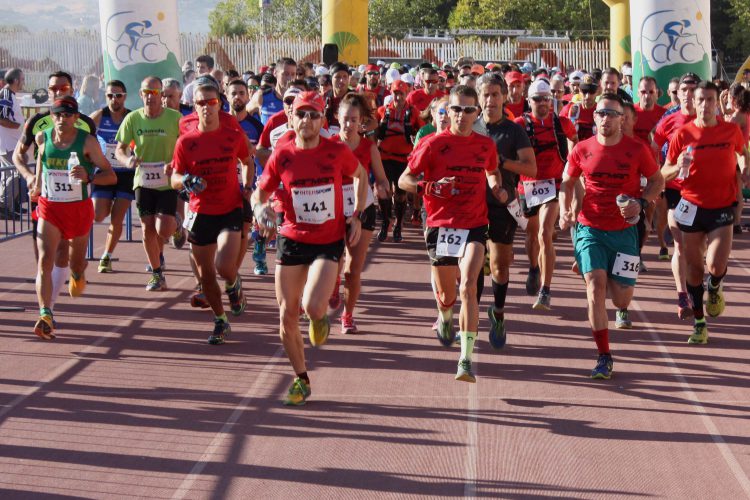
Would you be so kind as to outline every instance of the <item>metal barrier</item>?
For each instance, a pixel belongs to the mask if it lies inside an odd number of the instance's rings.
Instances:
[[[15,167],[3,161],[0,171],[0,242],[32,232],[31,208],[28,196],[28,189],[25,181],[18,173]]]

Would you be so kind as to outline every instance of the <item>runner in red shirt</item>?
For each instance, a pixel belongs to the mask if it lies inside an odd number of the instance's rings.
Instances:
[[[507,111],[514,117],[519,117],[525,112],[530,111],[529,106],[527,103],[525,92],[526,92],[524,75],[517,71],[506,72],[505,79],[509,90],[508,99],[504,106]]]
[[[424,87],[413,91],[406,97],[406,104],[414,108],[420,113],[425,110],[434,99],[442,97],[445,94],[438,89],[438,74],[437,70],[431,68],[427,68],[422,70],[424,77],[423,83]],[[420,119],[419,127],[425,125]]]
[[[458,86],[452,90],[449,101],[450,129],[423,139],[410,158],[408,166],[398,181],[402,189],[424,196],[424,204],[427,215],[425,238],[432,266],[432,274],[437,288],[436,297],[440,319],[437,334],[440,342],[448,348],[455,340],[452,315],[456,298],[455,285],[460,273],[460,294],[462,300],[459,319],[461,344],[461,351],[456,380],[476,382],[471,363],[471,356],[478,329],[477,279],[483,267],[488,224],[486,194],[487,181],[493,193],[502,204],[508,200],[508,193],[502,188],[497,151],[493,140],[471,130],[479,114],[479,99],[475,90],[467,86]],[[417,177],[424,173],[424,181]]]
[[[303,405],[310,394],[310,383],[305,362],[304,345],[299,329],[300,303],[310,319],[309,336],[312,346],[319,346],[326,342],[330,328],[327,312],[328,300],[333,290],[338,270],[338,263],[343,253],[346,239],[351,246],[358,243],[361,231],[361,215],[365,207],[368,184],[367,174],[348,146],[320,137],[320,131],[323,120],[324,102],[320,95],[313,91],[305,91],[295,98],[291,123],[295,133],[293,142],[278,144],[267,163],[252,199],[253,211],[262,231],[268,236],[275,231],[275,214],[267,202],[281,182],[284,187],[284,196],[280,199],[285,216],[278,235],[275,279],[277,298],[280,308],[280,337],[296,376],[284,401],[288,405]],[[342,184],[344,175],[355,179],[354,204],[355,209],[350,218],[344,217]]]
[[[723,279],[727,272],[733,237],[732,229],[737,188],[736,165],[740,165],[746,182],[750,181],[750,152],[737,124],[719,121],[717,117],[719,91],[714,83],[706,81],[698,84],[694,94],[696,118],[677,131],[670,142],[666,163],[662,169],[665,179],[683,177],[681,199],[674,211],[674,219],[682,233],[684,254],[687,265],[687,290],[691,298],[693,315],[695,319],[693,332],[688,340],[688,344],[704,344],[709,341],[703,307],[704,288],[703,283],[705,267],[709,274],[706,284],[708,295],[705,312],[712,317],[719,316],[724,311]]]
[[[651,138],[651,134],[659,121],[664,114],[666,109],[657,104],[658,94],[658,88],[656,80],[650,76],[645,76],[641,78],[638,89],[639,101],[635,106],[637,117],[634,130],[636,136],[650,144]]]
[[[214,329],[208,339],[209,344],[223,344],[231,329],[221,301],[221,292],[216,279],[218,273],[225,281],[225,289],[230,300],[232,314],[238,317],[244,310],[246,303],[238,270],[243,220],[243,195],[249,199],[254,173],[252,147],[243,131],[237,130],[238,124],[231,116],[233,124],[223,125],[219,113],[221,104],[219,87],[212,81],[206,78],[196,89],[194,101],[199,121],[197,128],[180,136],[175,146],[173,161],[172,187],[179,190],[186,189],[190,194],[189,208],[190,214],[186,221],[186,227],[202,290],[214,314]],[[247,188],[241,192],[236,168],[238,161],[242,164],[243,185]]]
[[[663,179],[648,147],[636,139],[624,136],[622,132],[623,107],[621,98],[614,94],[604,94],[597,105],[596,116],[597,135],[576,145],[570,154],[560,193],[560,226],[563,230],[573,226],[575,217],[573,206],[575,186],[583,174],[585,190],[574,239],[575,257],[586,284],[588,304],[588,314],[599,354],[597,364],[590,374],[593,379],[609,379],[613,370],[613,363],[609,345],[606,299],[609,294],[620,316],[631,301],[639,267],[637,230],[633,224],[644,206],[656,198],[663,187]],[[615,202],[621,193],[629,198],[621,207]],[[647,183],[641,194],[640,175],[647,177]]]
[[[389,90],[383,85],[381,85],[381,75],[379,66],[372,64],[366,66],[365,73],[366,82],[357,86],[357,92],[371,92],[375,97],[376,106],[382,106],[386,96],[390,95]]]
[[[580,91],[583,98],[581,102],[571,102],[564,106],[560,114],[562,116],[570,119],[574,124],[579,140],[584,140],[596,135],[594,113],[596,106],[596,100],[598,89],[598,85],[588,78],[580,86]]]
[[[558,217],[558,205],[557,196],[568,151],[577,140],[575,129],[571,121],[563,117],[557,117],[552,111],[552,95],[550,85],[543,78],[532,83],[529,92],[529,101],[532,112],[515,119],[516,123],[525,128],[535,153],[537,168],[536,177],[520,176],[521,181],[518,186],[519,202],[528,221],[526,232],[526,249],[529,260],[529,270],[526,283],[526,291],[528,295],[538,295],[532,308],[549,310],[551,306],[551,293],[550,289],[556,256],[553,241],[555,230],[554,224]]]

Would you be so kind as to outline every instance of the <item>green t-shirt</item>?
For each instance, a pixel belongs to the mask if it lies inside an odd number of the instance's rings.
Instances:
[[[422,138],[428,135],[436,132],[436,127],[431,123],[429,123],[420,128],[420,129],[415,137],[415,141],[414,144],[417,145]]]
[[[146,118],[143,107],[126,115],[117,132],[116,141],[129,145],[133,142],[135,155],[143,160],[144,165],[135,169],[134,188],[145,187],[152,189],[164,190],[171,189],[169,182],[161,171],[164,164],[172,161],[175,146],[179,133],[179,123],[182,113],[166,107],[158,118]]]

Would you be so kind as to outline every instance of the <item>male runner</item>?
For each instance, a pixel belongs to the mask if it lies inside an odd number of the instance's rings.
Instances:
[[[687,268],[686,284],[691,301],[694,319],[694,329],[688,340],[688,344],[707,344],[708,334],[703,308],[704,280],[704,268],[709,274],[706,284],[708,295],[705,311],[711,317],[719,316],[724,311],[723,279],[727,271],[733,236],[734,209],[737,190],[736,165],[741,165],[745,183],[750,182],[750,152],[737,124],[717,121],[719,90],[713,83],[706,81],[698,84],[694,93],[695,117],[676,132],[670,141],[666,164],[661,168],[665,178],[671,180],[682,171],[681,198],[673,213],[674,220],[682,233],[682,240]]]
[[[596,100],[599,90],[598,86],[591,77],[586,76],[580,86],[581,102],[576,102],[572,101],[562,108],[560,116],[568,118],[574,124],[578,139],[582,141],[596,135],[594,113],[596,106]]]
[[[378,66],[370,64],[366,66],[365,71],[366,82],[357,86],[357,92],[369,92],[374,94],[377,107],[384,105],[385,97],[390,94],[389,90],[383,85],[381,85],[381,74]]]
[[[283,106],[282,101],[283,96],[289,86],[290,82],[296,78],[296,72],[297,64],[293,59],[286,57],[282,57],[277,62],[273,74],[275,78],[275,85],[264,89],[260,92],[255,92],[248,106],[248,112],[252,115],[259,114],[261,122],[265,125],[272,115],[282,110]]]
[[[303,340],[299,330],[300,304],[310,319],[309,336],[312,346],[319,346],[326,342],[330,328],[327,312],[328,300],[333,290],[338,272],[338,263],[344,251],[344,237],[354,246],[360,237],[361,222],[359,218],[365,205],[368,182],[366,172],[347,145],[319,137],[323,119],[324,103],[320,95],[313,91],[306,91],[297,96],[293,104],[292,126],[295,134],[292,141],[286,141],[277,146],[266,165],[252,200],[255,217],[265,232],[274,230],[275,214],[266,203],[282,182],[285,196],[278,200],[283,205],[284,219],[279,229],[275,278],[277,299],[280,309],[280,335],[286,352],[296,376],[284,401],[288,405],[304,405],[311,392],[305,360]],[[344,220],[342,179],[345,175],[355,178],[355,210],[352,217]]]
[[[564,230],[574,225],[573,199],[576,185],[583,174],[585,189],[574,239],[575,258],[586,283],[589,319],[599,354],[596,366],[591,373],[592,378],[610,379],[613,369],[609,341],[606,301],[608,294],[617,308],[626,310],[632,298],[640,263],[636,227],[626,222],[641,212],[643,206],[656,198],[663,187],[663,179],[649,148],[637,139],[624,136],[621,130],[623,111],[622,100],[616,94],[604,94],[597,105],[595,117],[598,135],[576,145],[571,152],[561,188],[560,228]],[[619,209],[615,199],[621,193],[633,198],[627,206]],[[641,195],[640,175],[647,177],[647,184]]]

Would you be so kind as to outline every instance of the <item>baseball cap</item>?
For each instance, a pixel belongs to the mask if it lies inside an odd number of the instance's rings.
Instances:
[[[276,77],[273,74],[269,73],[264,73],[261,78],[261,85],[272,86],[276,85],[277,81]]]
[[[483,67],[479,64],[475,64],[471,66],[471,73],[476,73],[477,75],[481,75],[485,73],[485,68]]]
[[[582,79],[583,80],[585,73],[581,71],[575,71],[571,72],[568,78],[568,82],[573,83],[580,83]]]
[[[689,72],[681,76],[679,83],[681,84],[685,83],[689,84],[693,84],[697,85],[701,82],[701,78],[697,75],[695,73]]]
[[[380,72],[380,68],[378,65],[370,64],[365,67],[365,72]]]
[[[195,79],[195,89],[205,88],[209,88],[215,90],[219,90],[219,86],[217,81],[213,77],[209,75],[203,75]]]
[[[325,106],[322,98],[318,92],[312,91],[306,91],[298,93],[293,103],[293,109],[295,110],[308,108],[321,113],[323,112]]]
[[[540,95],[552,95],[551,87],[548,81],[542,78],[540,78],[533,81],[530,86],[528,92],[529,97]]]
[[[395,69],[397,70],[401,68],[401,65],[397,62],[392,62],[390,66],[390,69]]]
[[[409,87],[406,82],[399,80],[395,80],[390,86],[390,90],[392,93],[395,92],[400,92],[406,94],[409,92]]]
[[[522,73],[515,71],[511,71],[505,74],[506,85],[511,85],[512,83],[519,82],[523,83],[524,82],[524,78]]]
[[[413,85],[414,83],[414,77],[410,73],[406,73],[402,75],[401,76],[401,81],[409,85]]]
[[[78,104],[76,100],[71,96],[65,96],[55,100],[51,108],[51,113],[58,113],[62,112],[73,113],[79,113],[78,108]]]
[[[343,63],[339,62],[335,62],[329,69],[329,73],[332,75],[339,72],[343,71],[349,73],[349,69],[347,65]]]
[[[377,62],[376,60],[376,65],[381,67],[386,65],[386,63],[382,60],[378,60]]]
[[[357,69],[357,70],[359,73],[363,73],[365,71],[366,67],[366,65],[362,64],[360,64]]]
[[[470,57],[460,57],[456,63],[456,67],[460,69],[461,68],[467,67],[471,68],[475,63],[474,59]]]
[[[398,70],[399,69],[389,69],[386,73],[386,83],[389,85],[393,83],[395,81],[399,81],[401,78],[400,74]]]
[[[322,66],[318,66],[315,70],[315,75],[317,76],[328,75],[329,73],[329,71],[327,67],[320,65]]]
[[[296,87],[289,87],[285,92],[283,96],[283,100],[285,100],[289,97],[295,97],[303,92],[300,88]]]
[[[633,70],[631,66],[624,66],[622,69],[622,75],[625,76],[632,76],[633,72]]]
[[[597,91],[599,87],[597,83],[591,79],[591,81],[584,81],[580,86],[580,91],[583,93],[593,93]]]
[[[423,63],[419,64],[418,69],[428,69],[433,68],[433,67],[432,63],[426,62],[421,62]]]

